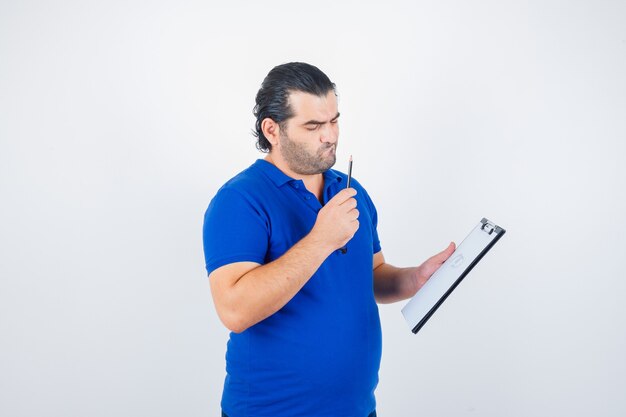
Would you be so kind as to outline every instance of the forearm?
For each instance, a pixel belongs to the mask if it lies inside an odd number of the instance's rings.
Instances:
[[[389,264],[383,263],[374,270],[374,293],[376,301],[384,304],[391,303],[412,297],[419,289],[415,282],[414,277],[416,273],[417,267],[399,268]]]
[[[230,292],[228,303],[232,312],[235,316],[235,325],[233,330],[240,332],[270,316],[287,304],[308,281],[333,250],[311,233],[298,242],[283,255],[274,261],[257,267],[242,276],[233,286]]]

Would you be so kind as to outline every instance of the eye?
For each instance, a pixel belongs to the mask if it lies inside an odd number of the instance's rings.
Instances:
[[[305,128],[309,131],[314,131],[318,129],[320,125],[312,125]]]

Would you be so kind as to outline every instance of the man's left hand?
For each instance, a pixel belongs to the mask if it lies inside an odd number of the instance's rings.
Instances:
[[[416,291],[420,289],[433,274],[452,254],[455,250],[456,246],[454,242],[451,242],[447,248],[441,252],[433,256],[428,259],[415,269],[412,277],[413,283],[416,287]]]

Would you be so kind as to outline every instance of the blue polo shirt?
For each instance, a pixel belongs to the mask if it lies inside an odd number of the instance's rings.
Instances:
[[[231,332],[226,351],[226,375],[221,407],[229,417],[293,416],[365,417],[375,409],[374,391],[377,384],[381,353],[381,332],[378,309],[373,294],[373,255],[381,250],[377,232],[377,212],[364,188],[353,178],[351,186],[355,188],[360,227],[347,245],[348,253],[333,252],[297,294],[276,313],[239,334]],[[206,211],[203,230],[206,267],[209,274],[221,266],[235,262],[249,261],[264,264],[274,261],[310,232],[322,205],[316,197],[306,189],[302,181],[291,178],[267,161],[259,159],[251,166],[231,179],[219,190]],[[324,175],[323,203],[346,187],[346,174],[329,169]]]

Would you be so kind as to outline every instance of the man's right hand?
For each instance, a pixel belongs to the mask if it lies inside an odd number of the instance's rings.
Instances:
[[[327,245],[331,251],[344,247],[347,243],[354,235],[360,226],[358,220],[359,212],[356,208],[357,202],[354,197],[357,193],[354,188],[346,188],[337,193],[319,212],[314,226],[310,234],[315,236],[317,240]]]

